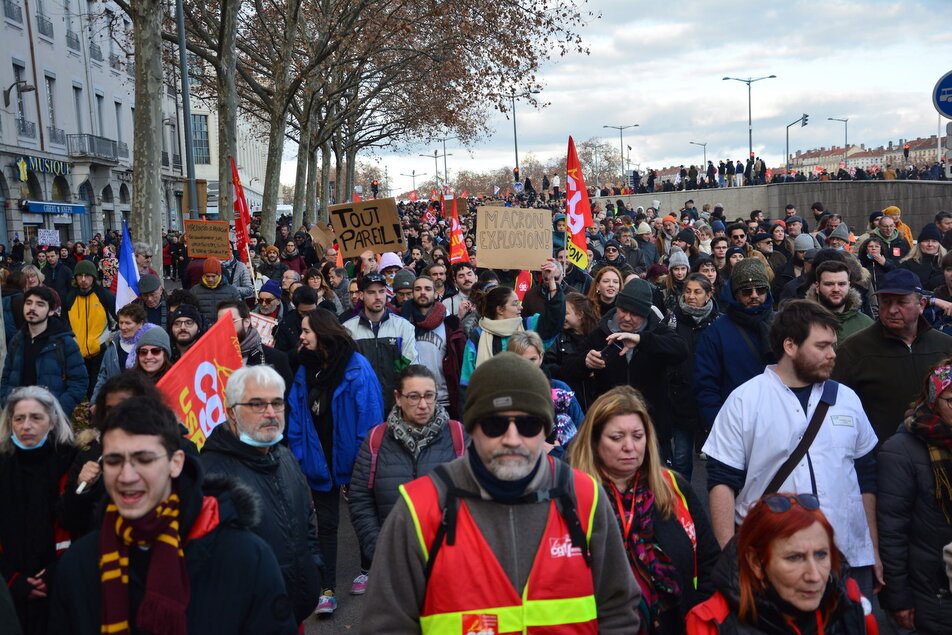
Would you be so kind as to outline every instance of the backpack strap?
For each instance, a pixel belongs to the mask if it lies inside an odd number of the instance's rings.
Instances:
[[[54,352],[61,370],[61,377],[64,384],[66,383],[68,378],[66,361],[62,343],[60,342],[53,342]]]
[[[369,439],[369,447],[371,454],[371,461],[368,479],[368,489],[373,489],[375,480],[375,475],[378,455],[386,429],[386,423],[382,423],[372,428]]]
[[[462,424],[457,420],[450,419],[448,422],[453,443],[454,450],[456,457],[462,456],[465,450],[465,441]]]

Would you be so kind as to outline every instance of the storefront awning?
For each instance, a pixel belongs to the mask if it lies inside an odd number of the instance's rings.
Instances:
[[[86,208],[84,205],[45,201],[25,200],[23,203],[22,208],[24,212],[51,214],[86,214]]]

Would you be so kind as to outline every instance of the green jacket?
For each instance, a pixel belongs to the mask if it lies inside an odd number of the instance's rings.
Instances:
[[[837,337],[837,348],[850,336],[871,325],[874,320],[866,314],[861,312],[862,300],[858,291],[851,288],[848,294],[844,311],[840,312],[834,314],[839,321],[842,327]],[[810,300],[817,301],[817,294],[815,287],[811,286],[807,292],[806,299]]]

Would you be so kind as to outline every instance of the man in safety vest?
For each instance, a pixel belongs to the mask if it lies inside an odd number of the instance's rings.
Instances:
[[[362,633],[395,632],[503,634],[510,633],[637,633],[639,591],[629,568],[618,528],[602,489],[588,476],[546,456],[546,437],[552,431],[554,415],[550,384],[542,372],[530,362],[512,353],[501,353],[479,366],[472,375],[462,419],[472,441],[465,455],[400,488],[401,497],[387,519],[379,535],[368,591],[368,607],[361,624]]]

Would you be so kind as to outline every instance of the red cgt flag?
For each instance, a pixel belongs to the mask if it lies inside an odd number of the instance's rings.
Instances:
[[[248,239],[248,229],[251,223],[251,218],[236,164],[234,158],[230,156],[234,191],[234,213],[236,244],[240,260],[245,263],[249,262],[248,253],[249,242]]]
[[[532,280],[532,275],[530,271],[526,270],[521,270],[517,277],[515,285],[515,291],[520,301],[522,301],[527,292],[531,286]]]
[[[471,262],[463,240],[461,228],[458,218],[456,202],[456,198],[444,199],[444,205],[451,200],[450,213],[448,214],[445,206],[444,209],[444,215],[450,219],[451,232],[450,237],[450,263],[453,264],[459,262]]]
[[[232,320],[218,320],[185,354],[174,366],[174,372],[169,372],[158,382],[157,387],[164,396],[167,404],[175,411],[177,416],[188,428],[187,438],[192,441],[201,449],[212,429],[226,420],[225,405],[225,385],[232,372],[242,366],[242,359],[236,332]]]
[[[440,199],[439,198],[437,194],[437,189],[433,188],[430,198],[431,201],[435,201]]]
[[[416,190],[413,190],[409,195],[408,197],[410,201],[416,202],[418,199],[418,194]]]
[[[588,267],[587,247],[585,232],[585,227],[592,224],[591,209],[589,198],[582,173],[573,138],[569,136],[566,171],[566,227],[571,239],[566,242],[569,249],[569,260],[577,267],[584,270]]]

